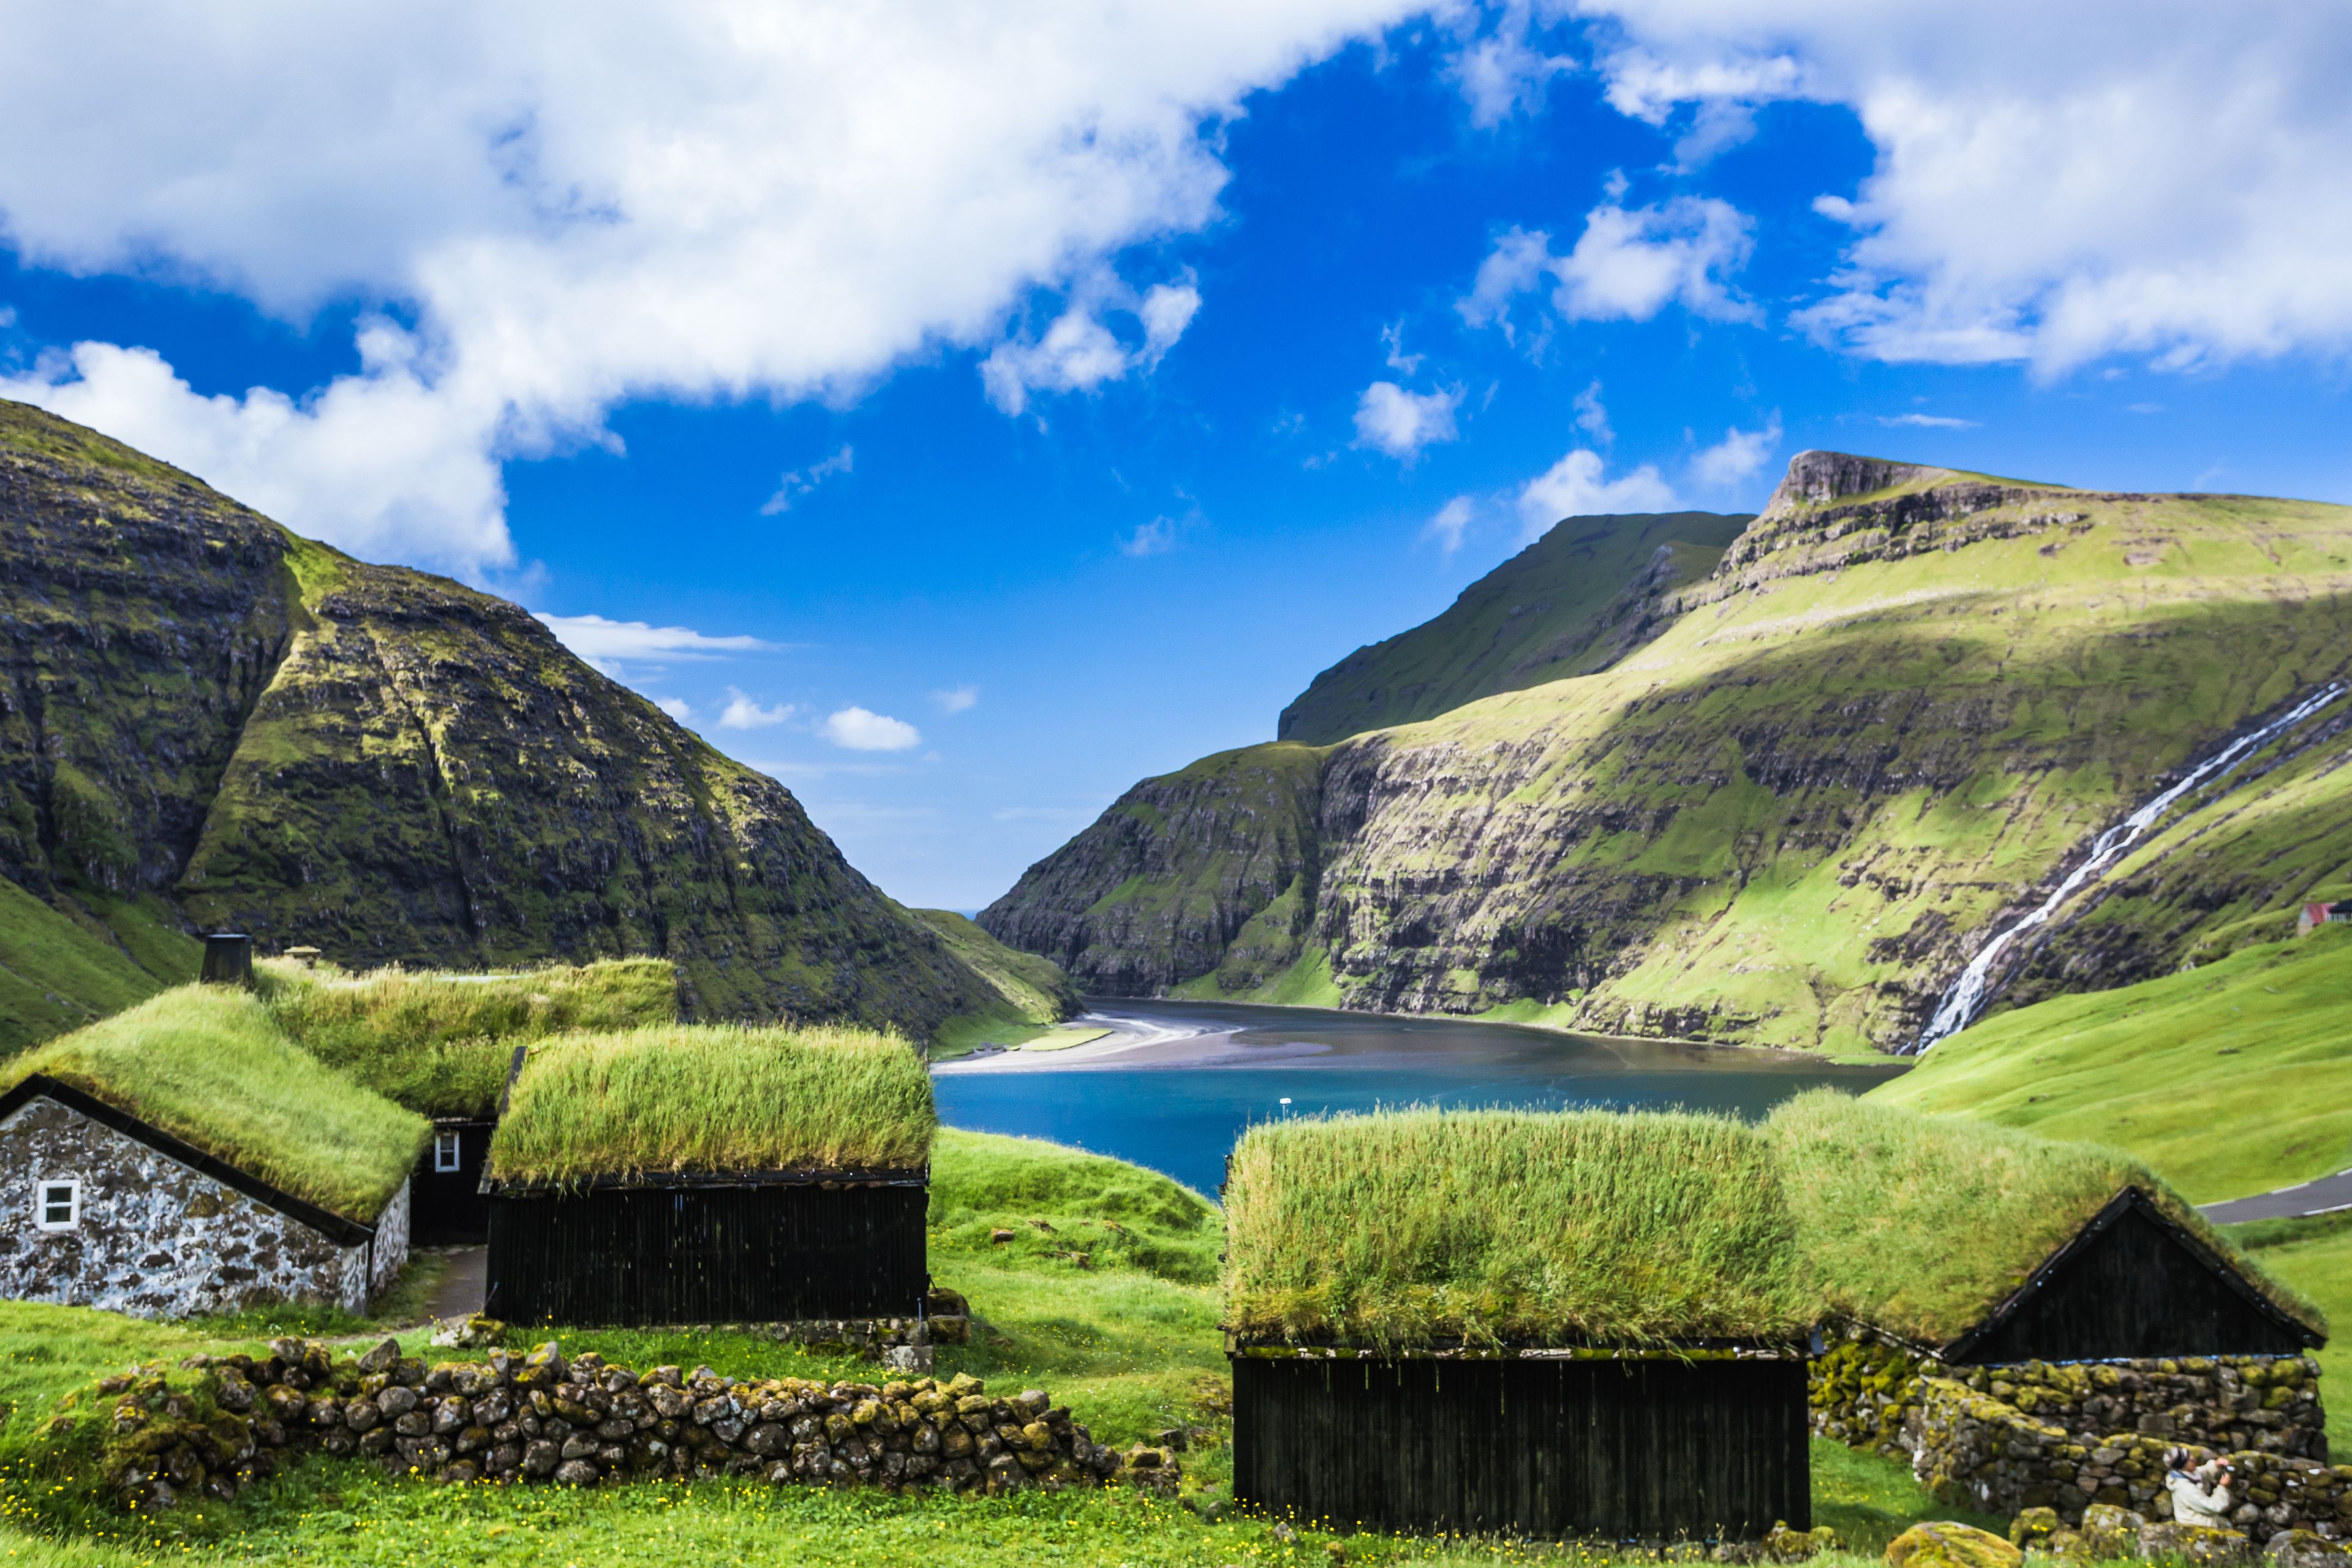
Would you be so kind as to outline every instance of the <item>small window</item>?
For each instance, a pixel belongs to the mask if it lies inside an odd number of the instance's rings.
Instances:
[[[436,1135],[434,1154],[435,1158],[434,1168],[436,1172],[455,1172],[460,1169],[461,1133],[457,1130],[438,1131]]]
[[[37,1184],[37,1224],[44,1231],[60,1231],[75,1228],[79,1221],[79,1180],[44,1179]]]

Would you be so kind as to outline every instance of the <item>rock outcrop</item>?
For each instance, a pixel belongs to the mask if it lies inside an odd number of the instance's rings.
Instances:
[[[86,942],[95,934],[162,984],[194,955],[186,928],[249,930],[265,950],[306,942],[342,963],[476,967],[638,954],[672,958],[690,1016],[736,1019],[845,1018],[927,1033],[945,1017],[993,1002],[993,989],[851,868],[784,787],[734,763],[574,656],[520,607],[433,575],[360,563],[292,534],[190,478],[92,433],[18,405],[0,404],[0,874],[41,902],[57,927]],[[42,1021],[9,1018],[0,1031],[21,1043]]]

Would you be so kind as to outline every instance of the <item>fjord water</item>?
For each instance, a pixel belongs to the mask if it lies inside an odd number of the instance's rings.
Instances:
[[[1169,1028],[1198,1032],[1168,1065],[1112,1062],[1062,1070],[942,1071],[934,1078],[940,1121],[953,1127],[1051,1139],[1150,1166],[1213,1197],[1222,1180],[1224,1155],[1246,1125],[1279,1116],[1425,1104],[1461,1107],[1686,1109],[1759,1117],[1785,1098],[1823,1084],[1860,1093],[1904,1070],[1902,1066],[1837,1067],[1761,1051],[1582,1037],[1508,1026],[1239,1005],[1118,999],[1090,1003],[1089,1019],[1140,1031]]]

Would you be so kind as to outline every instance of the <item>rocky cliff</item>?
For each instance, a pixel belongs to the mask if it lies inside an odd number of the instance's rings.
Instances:
[[[1603,670],[1481,699],[1430,721],[1363,733],[1325,751],[1286,798],[1313,824],[1295,854],[1301,900],[1275,921],[1297,932],[1293,970],[1269,983],[1214,944],[1276,907],[1277,858],[1202,922],[1113,922],[1105,917],[1228,857],[1230,840],[1161,831],[1150,845],[1158,872],[1110,851],[1139,831],[1113,822],[1129,800],[1026,876],[982,921],[1013,944],[1066,956],[1085,985],[1261,996],[1285,984],[1342,1005],[1540,1020],[1587,1029],[1746,1040],[1853,1054],[1907,1043],[1970,952],[2054,884],[2093,836],[2221,741],[2352,668],[2352,509],[2250,498],[2092,492],[1810,452],[1706,576],[1660,597],[1658,632]],[[2352,784],[2343,745],[2325,724],[2305,728],[2180,816],[2005,974],[2013,999],[2135,980],[2275,924],[2311,881],[2342,878],[2352,857]],[[1201,780],[1186,806],[1202,823],[1228,820]],[[1260,748],[1221,760],[1228,774],[1252,776]]]
[[[1466,588],[1448,609],[1418,627],[1360,649],[1322,673],[1280,714],[1279,739],[1324,745],[1364,731],[1426,719],[1496,692],[1520,689],[1607,667],[1664,628],[1665,603],[1675,591],[1708,574],[1748,520],[1746,516],[1680,512],[1571,517],[1558,523],[1539,540]]]
[[[476,967],[645,953],[674,959],[686,1007],[706,1018],[842,1017],[928,1032],[945,1017],[999,999],[937,936],[859,877],[782,786],[732,762],[572,655],[520,608],[440,578],[359,563],[294,535],[189,478],[103,437],[19,405],[0,403],[0,621],[8,630],[0,689],[0,1043],[20,1043],[189,971],[194,929],[246,929],[267,949],[308,942],[344,963]],[[79,992],[57,953],[67,952],[107,984]]]

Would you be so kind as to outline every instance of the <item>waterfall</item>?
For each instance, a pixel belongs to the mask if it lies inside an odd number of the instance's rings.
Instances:
[[[2178,782],[2096,837],[2089,857],[2071,872],[2042,903],[1998,934],[1980,950],[1945,993],[1933,1017],[1906,1055],[1921,1055],[1940,1039],[1965,1028],[1984,1003],[1988,975],[1995,961],[2020,937],[2048,921],[2075,892],[2101,877],[2141,835],[2186,795],[2228,773],[2249,756],[2346,693],[2345,682],[2332,682],[2280,718],[2201,760]]]

